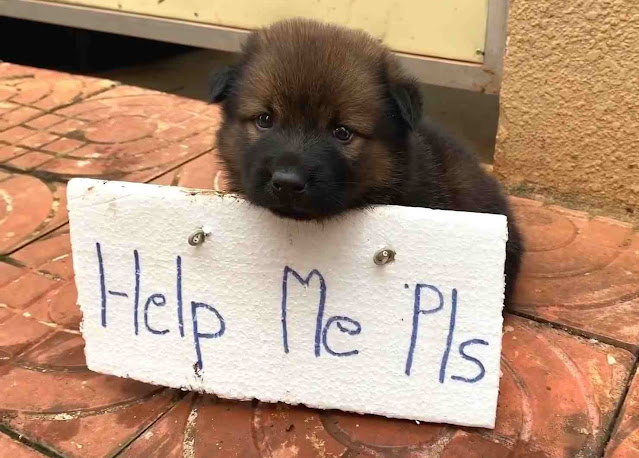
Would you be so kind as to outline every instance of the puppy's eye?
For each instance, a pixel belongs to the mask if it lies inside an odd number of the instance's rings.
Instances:
[[[345,143],[349,142],[352,138],[353,137],[353,133],[351,130],[344,126],[340,126],[333,130],[333,136],[341,142]]]
[[[266,113],[264,113],[259,115],[256,119],[256,126],[262,129],[268,129],[272,127],[273,125],[273,118],[270,114]]]

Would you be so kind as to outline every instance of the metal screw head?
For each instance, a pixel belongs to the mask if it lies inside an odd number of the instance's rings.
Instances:
[[[376,265],[383,265],[388,263],[394,261],[396,253],[394,250],[387,248],[382,248],[375,253],[373,259]]]
[[[193,246],[197,246],[203,244],[205,240],[206,236],[206,234],[201,228],[193,233],[189,236],[188,241],[189,245]]]

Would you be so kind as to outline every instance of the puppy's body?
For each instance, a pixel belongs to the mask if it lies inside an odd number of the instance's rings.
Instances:
[[[351,209],[380,204],[389,204],[507,215],[509,222],[506,268],[508,300],[519,268],[521,250],[519,232],[497,181],[482,170],[476,158],[422,117],[422,102],[415,82],[404,75],[389,51],[367,34],[305,20],[284,21],[254,33],[248,40],[238,63],[215,76],[211,82],[211,100],[223,103],[223,122],[218,134],[218,149],[229,175],[232,190],[244,194],[251,201],[281,216],[299,219],[326,219]]]

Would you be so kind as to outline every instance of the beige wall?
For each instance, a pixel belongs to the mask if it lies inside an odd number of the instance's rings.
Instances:
[[[488,7],[487,0],[272,0],[265,1],[247,0],[182,0],[178,1],[148,0],[48,0],[53,2],[69,3],[141,14],[243,29],[254,29],[282,19],[300,16],[344,25],[354,28],[363,29],[380,38],[393,50],[424,56],[440,57],[471,62],[482,62],[486,36]]]
[[[495,171],[511,188],[531,186],[622,208],[629,213],[639,214],[639,0],[511,0],[507,49],[501,99],[501,108],[495,165]]]

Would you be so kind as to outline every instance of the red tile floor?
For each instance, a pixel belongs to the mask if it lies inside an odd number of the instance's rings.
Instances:
[[[634,373],[639,342],[639,235],[630,225],[524,199],[512,198],[522,222],[528,249],[514,309],[507,316],[504,329],[503,370],[496,430],[461,428],[257,403],[231,402],[88,372],[85,366],[70,251],[65,198],[66,180],[77,175],[221,189],[223,184],[212,144],[219,116],[216,106],[102,80],[0,63],[0,457],[61,456],[100,457],[104,456],[339,457],[371,456],[408,457],[490,457],[639,456],[639,379]]]

